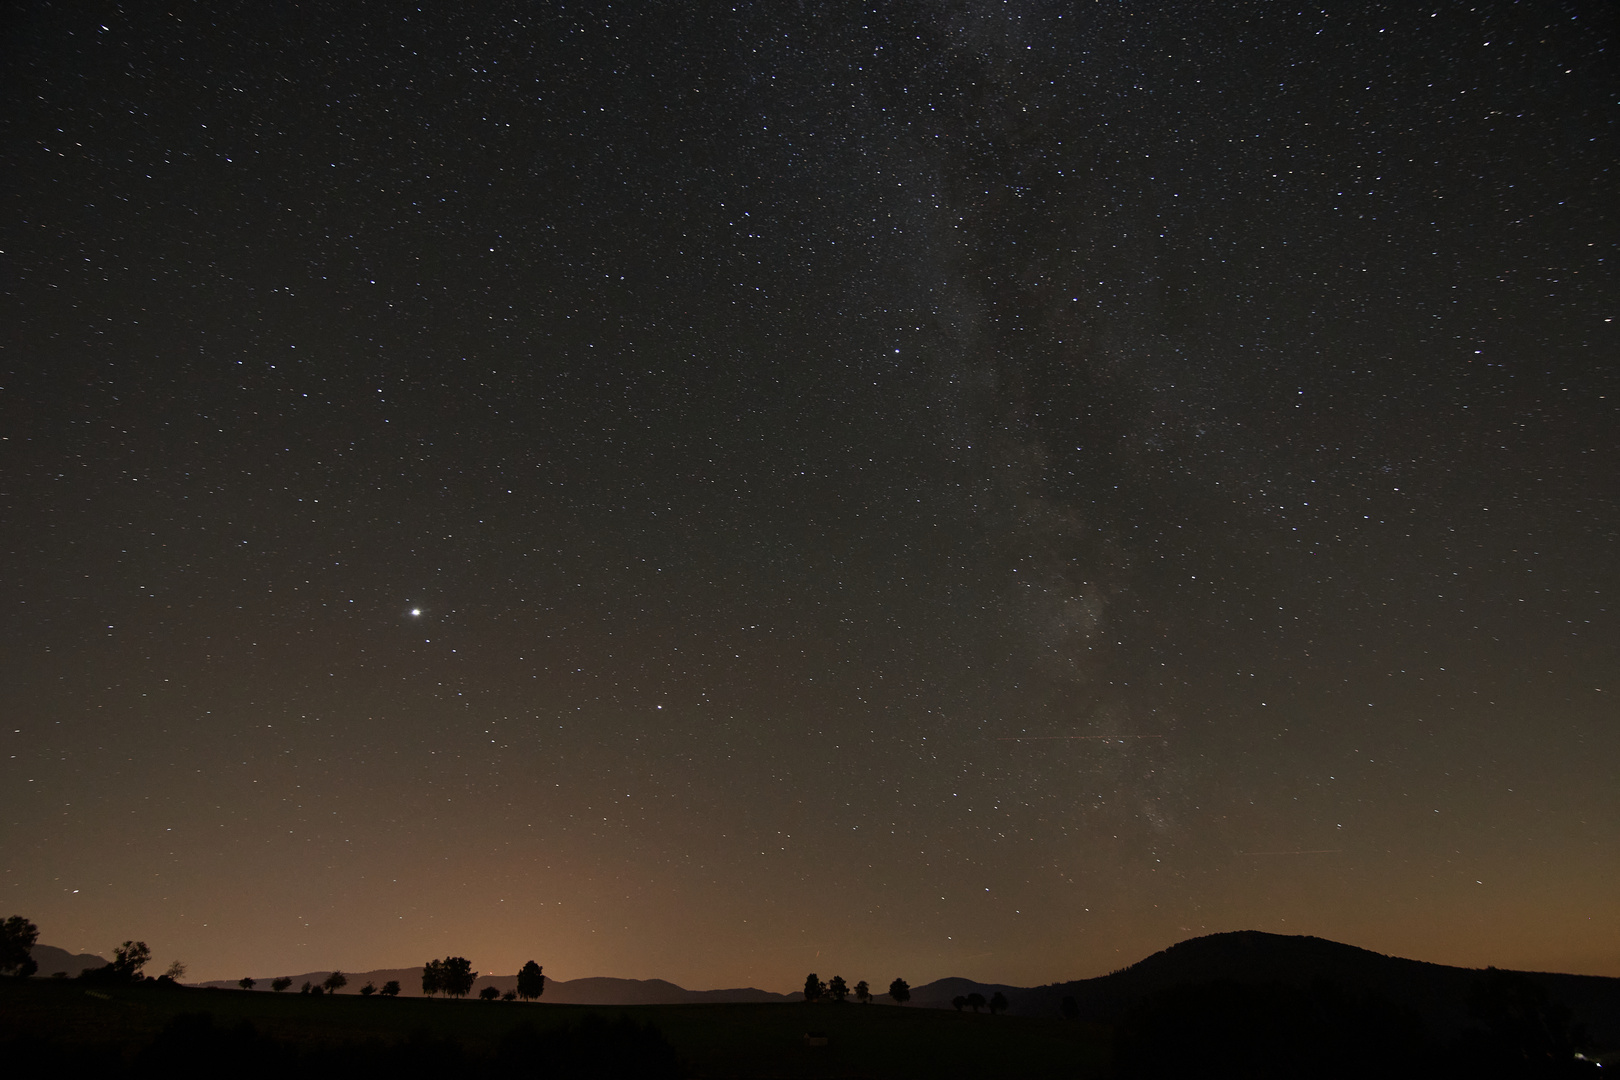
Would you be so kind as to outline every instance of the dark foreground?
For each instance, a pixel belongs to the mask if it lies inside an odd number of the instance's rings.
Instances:
[[[0,1057],[10,1075],[290,1077],[300,1075],[442,1079],[486,1073],[509,1077],[742,1080],[746,1078],[869,1078],[873,1080],[983,1080],[996,1077],[1145,1080],[1216,1078],[1492,1078],[1601,1076],[1592,1064],[1575,1059],[1567,1027],[1546,1002],[1514,999],[1516,983],[1504,981],[1492,1022],[1444,1043],[1428,1033],[1418,1015],[1377,996],[1347,994],[1326,984],[1311,989],[1218,982],[1185,985],[1151,997],[1113,1024],[858,1004],[751,1003],[605,1007],[205,990],[153,984],[90,985],[76,980],[0,979]]]
[[[285,994],[133,985],[88,987],[76,980],[0,980],[0,1055],[11,1075],[181,1076],[206,1074],[239,1078],[309,1074],[447,1079],[491,1071],[504,1077],[789,1078],[856,1077],[937,1080],[1015,1076],[1082,1078],[1108,1076],[1107,1030],[1078,1023],[873,1005],[729,1004],[612,1007]],[[824,1033],[827,1045],[807,1045],[807,1032]]]

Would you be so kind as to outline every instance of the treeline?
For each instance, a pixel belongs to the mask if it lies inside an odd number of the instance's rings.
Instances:
[[[147,982],[178,986],[187,969],[178,959],[160,976],[149,976],[143,971],[153,955],[144,941],[127,941],[113,949],[114,959],[106,965],[83,969],[77,979],[93,983],[129,984]],[[16,914],[0,924],[0,974],[27,978],[36,974],[39,966],[30,954],[38,939],[38,926]],[[479,975],[465,957],[451,957],[429,960],[422,969],[421,984],[423,995],[462,998],[469,994]],[[544,994],[545,980],[542,966],[530,959],[518,970],[516,988],[503,994],[494,986],[485,987],[478,996],[483,1000],[536,1001]],[[346,974],[335,969],[319,983],[303,982],[299,992],[306,995],[336,994],[351,982]],[[357,990],[361,996],[397,997],[403,990],[398,980],[388,980],[380,987],[369,981]],[[269,981],[271,992],[282,993],[291,988],[293,978],[282,976]],[[259,980],[245,976],[236,983],[241,990],[253,991]]]
[[[470,993],[480,974],[465,957],[452,956],[428,961],[421,971],[421,987],[423,995],[463,998]],[[495,986],[486,986],[478,995],[481,1000],[535,1001],[543,995],[546,979],[541,965],[530,959],[518,971],[516,987],[503,993]],[[334,970],[319,984],[304,983],[299,993],[316,995],[336,993],[350,983],[346,974]],[[397,980],[388,980],[380,988],[369,981],[357,990],[361,996],[397,997],[403,989]],[[289,989],[293,979],[281,976],[270,983],[271,991],[279,993]],[[252,977],[245,977],[237,982],[240,989],[251,990],[258,984]]]
[[[840,974],[825,982],[819,979],[816,973],[809,973],[804,984],[803,995],[806,1002],[828,1001],[842,1004],[851,993],[863,1004],[869,1004],[874,995],[865,979],[860,981],[851,989]],[[897,978],[890,983],[888,996],[896,1003],[903,1004],[911,998],[909,984],[902,978]]]

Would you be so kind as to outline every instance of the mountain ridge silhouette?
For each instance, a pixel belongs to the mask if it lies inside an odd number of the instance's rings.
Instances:
[[[1313,936],[1273,934],[1259,931],[1235,931],[1187,939],[1107,975],[1025,988],[944,978],[912,989],[913,1005],[948,1009],[952,997],[975,990],[988,997],[998,989],[1007,996],[1011,1015],[1060,1016],[1063,997],[1074,997],[1082,1018],[1112,1023],[1147,996],[1177,987],[1223,981],[1249,985],[1278,984],[1304,991],[1325,983],[1356,994],[1375,993],[1418,1014],[1433,1032],[1446,1038],[1469,1026],[1468,998],[1482,971],[1396,957]],[[1620,978],[1541,972],[1516,972],[1540,986],[1552,1001],[1563,1002],[1600,1044],[1620,1046]]]
[[[1176,987],[1217,982],[1294,987],[1303,991],[1327,983],[1353,994],[1377,994],[1419,1015],[1432,1031],[1443,1036],[1460,1031],[1470,1023],[1467,1001],[1482,971],[1396,957],[1313,936],[1234,931],[1184,940],[1108,975],[1026,988],[950,976],[912,988],[911,1007],[950,1009],[953,998],[977,992],[988,998],[1001,991],[1013,1015],[1058,1016],[1065,997],[1074,997],[1081,1018],[1112,1023],[1147,996]],[[803,993],[780,994],[751,987],[692,991],[664,979],[585,978],[547,981],[542,1003],[608,1005],[802,1001]],[[1620,1047],[1620,978],[1544,972],[1516,972],[1543,988],[1550,1000],[1564,1003],[1599,1043]],[[389,979],[399,980],[404,996],[420,996],[420,966],[349,972],[349,995],[368,981],[379,987]],[[503,992],[515,988],[516,975],[482,975],[474,985],[473,994],[490,985]],[[289,976],[295,989],[306,981],[318,986],[330,972],[322,969]],[[194,985],[235,988],[234,980],[215,980]],[[270,978],[258,979],[257,990],[268,991]],[[41,976],[53,969],[42,961]],[[887,1003],[881,990],[875,1000]]]

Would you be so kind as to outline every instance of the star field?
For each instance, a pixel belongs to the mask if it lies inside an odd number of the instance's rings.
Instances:
[[[1100,974],[1191,935],[1243,928],[1310,934],[1430,961],[1620,975],[1616,573],[1616,14],[1605,4],[1026,3],[309,5],[27,5],[9,20],[0,125],[0,429],[3,748],[0,904],[36,920],[47,943],[104,952],[128,937],[185,958],[195,977],[407,964],[448,951],[500,972],[534,956],[559,978],[611,975],[792,990],[810,969],[872,980],[959,975],[1022,985]]]

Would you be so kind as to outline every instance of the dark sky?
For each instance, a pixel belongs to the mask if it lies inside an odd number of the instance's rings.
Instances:
[[[7,8],[0,59],[0,583],[8,616],[0,624],[0,914],[25,913],[50,944],[101,951],[136,937],[203,977],[402,965],[453,953],[497,973],[537,958],[551,975],[659,977],[698,987],[961,975],[1025,985],[1102,973],[1191,935],[1240,928],[1313,934],[1431,961],[1620,974],[1620,625],[1617,621],[1620,72],[1607,2],[1343,3],[1068,2],[382,4],[330,3],[21,4]]]

